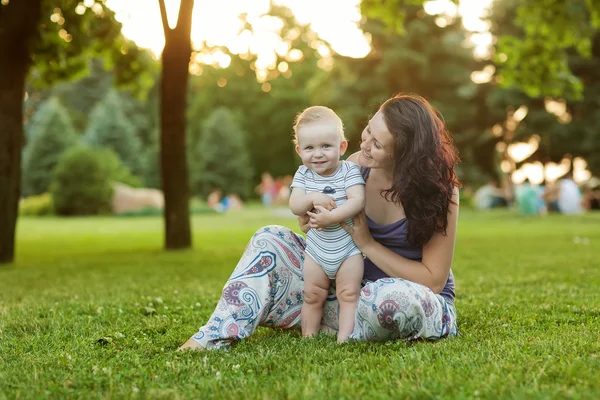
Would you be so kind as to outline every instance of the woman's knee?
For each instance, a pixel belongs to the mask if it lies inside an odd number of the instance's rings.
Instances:
[[[408,310],[421,307],[422,303],[421,299],[428,299],[429,295],[434,296],[432,292],[424,286],[413,283],[400,278],[385,278],[375,282],[371,282],[361,289],[360,295],[361,301],[363,300],[371,304],[375,309],[388,308],[396,305],[403,309]]]
[[[254,233],[254,236],[271,235],[282,230],[288,230],[290,229],[279,225],[268,225],[260,228]]]

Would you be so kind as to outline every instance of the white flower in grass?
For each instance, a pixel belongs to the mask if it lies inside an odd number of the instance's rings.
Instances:
[[[102,313],[103,309],[103,307],[98,307],[96,311],[98,314]]]
[[[197,302],[196,301],[195,306],[200,307],[201,305],[201,303]]]
[[[218,371],[216,373],[216,378],[218,381],[221,377],[221,373],[222,372]]]
[[[174,290],[173,292],[174,294],[178,294],[180,292],[178,290]]]
[[[136,392],[135,393],[139,392],[139,388],[135,386],[132,387],[132,392]]]
[[[237,364],[232,366],[232,370],[237,370],[241,367],[239,366],[241,365]]]
[[[163,299],[161,297],[157,297],[156,299],[155,297],[155,301],[160,304],[164,303],[163,302]]]

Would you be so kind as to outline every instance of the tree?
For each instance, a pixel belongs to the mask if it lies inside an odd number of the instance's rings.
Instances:
[[[164,0],[159,0],[160,9],[165,38],[165,45],[162,56],[161,95],[160,113],[161,139],[161,169],[162,183],[165,200],[164,220],[165,226],[165,249],[190,248],[192,243],[190,221],[188,172],[186,158],[186,143],[185,139],[186,125],[186,103],[188,74],[191,51],[191,35],[193,0],[181,0],[176,28],[170,29],[168,22],[166,8]]]
[[[41,12],[41,0],[10,1],[7,5],[0,2],[0,135],[0,263],[12,262],[14,255],[14,248],[15,230],[18,213],[18,202],[20,193],[21,171],[21,152],[23,144],[23,97],[25,86],[25,81],[31,61],[29,50]]]
[[[50,99],[39,108],[30,126],[30,142],[27,147],[24,158],[24,188],[23,192],[27,195],[35,195],[47,192],[51,182],[53,172],[63,152],[77,143],[78,139],[68,114],[63,106],[55,99]]]
[[[569,55],[574,51],[584,58],[590,58],[593,37],[600,27],[600,2],[593,0],[547,0],[519,2],[515,20],[517,26],[521,28],[524,35],[515,36],[508,34],[500,37],[496,60],[505,64],[501,75],[503,79],[502,85],[506,87],[514,86],[522,90],[532,97],[547,96],[565,96],[581,98],[583,87],[581,81],[574,75],[568,64]],[[376,0],[362,0],[361,11],[365,16],[383,21],[390,31],[403,32],[406,4],[421,5],[427,0],[394,0],[383,2]]]
[[[351,150],[357,150],[361,132],[366,125],[369,111],[375,112],[378,106],[395,93],[415,93],[423,96],[441,111],[448,128],[452,133],[465,163],[461,167],[461,179],[468,180],[494,168],[494,145],[484,148],[481,141],[487,128],[493,126],[496,116],[492,115],[486,103],[486,98],[490,90],[490,85],[477,85],[470,78],[472,72],[482,67],[483,63],[474,60],[472,50],[464,47],[465,33],[458,19],[444,28],[435,24],[435,17],[427,14],[418,6],[405,7],[403,26],[405,32],[401,35],[387,29],[382,22],[371,17],[360,28],[371,35],[371,52],[364,58],[357,59],[336,56],[332,71],[313,83],[311,95],[315,103],[328,105],[339,112],[345,126],[345,131],[352,145]],[[476,156],[484,151],[486,155],[480,159]]]
[[[231,58],[230,64],[224,68],[217,65],[192,65],[192,75],[190,81],[190,105],[188,109],[188,121],[204,121],[215,108],[226,107],[237,116],[242,129],[247,135],[247,144],[254,173],[253,182],[258,183],[263,172],[268,172],[277,177],[294,173],[300,161],[292,145],[293,121],[298,113],[313,103],[309,89],[315,76],[327,76],[329,72],[320,67],[326,61],[319,51],[333,52],[328,44],[318,39],[317,35],[308,25],[300,25],[289,8],[271,5],[270,11],[263,17],[271,22],[277,19],[282,29],[278,32],[289,51],[276,53],[270,68],[261,70],[257,68],[258,56],[250,53],[234,54],[226,48],[205,46],[194,55],[194,59],[202,58],[206,54],[220,53]],[[194,123],[188,126],[188,147],[195,148],[202,135],[202,125]],[[264,21],[258,20],[246,23],[245,29],[251,32]]]
[[[75,0],[2,0],[0,7],[0,263],[11,262],[14,258],[16,226],[21,177],[21,152],[23,144],[23,102],[26,79],[38,87],[51,85],[55,82],[84,74],[91,56],[101,54],[108,59],[121,60],[122,51],[133,46],[120,35],[120,24],[115,20],[113,12],[104,6],[101,0],[95,2],[90,8]],[[140,70],[144,63],[135,64],[129,57],[114,68],[117,77],[126,69]],[[28,75],[32,64],[36,65],[35,74]]]
[[[123,112],[123,102],[116,90],[111,90],[107,95],[92,111],[89,121],[89,125],[83,139],[85,143],[92,147],[103,147],[111,149],[117,154],[121,161],[135,176],[143,176],[143,161],[140,156],[141,150],[141,143],[139,138],[135,134],[135,127],[128,121]]]
[[[213,189],[220,189],[224,195],[235,194],[243,197],[247,195],[252,173],[252,167],[250,161],[244,133],[230,111],[224,108],[217,108],[202,125],[203,133],[195,148],[191,149],[191,186],[194,193],[206,197]]]
[[[525,91],[514,88],[495,87],[488,100],[491,109],[501,113],[508,109],[516,109],[522,106],[527,107],[527,116],[517,124],[508,136],[505,128],[501,138],[507,145],[517,141],[526,141],[535,135],[540,137],[539,149],[516,166],[526,162],[540,161],[544,163],[549,161],[558,162],[567,154],[573,157],[584,157],[592,173],[596,174],[600,173],[600,132],[597,128],[600,123],[600,116],[598,98],[600,91],[600,31],[592,38],[591,57],[585,57],[575,51],[568,52],[568,68],[583,85],[582,98],[553,98],[554,106],[563,109],[556,116],[545,108],[547,99],[529,96]],[[516,24],[520,3],[515,0],[495,3],[490,19],[492,33],[498,37],[513,37],[524,41],[525,33],[521,27]],[[579,6],[572,2],[565,11],[568,16],[574,14]],[[501,74],[506,67],[502,62],[496,65],[497,71]]]

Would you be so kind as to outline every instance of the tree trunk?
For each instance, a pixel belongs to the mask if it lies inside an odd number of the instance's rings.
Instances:
[[[191,233],[190,222],[188,168],[186,158],[186,143],[185,139],[186,125],[186,106],[189,63],[191,55],[191,14],[193,6],[193,0],[181,0],[178,22],[176,29],[170,29],[166,24],[166,14],[162,15],[166,41],[162,56],[161,99],[161,162],[162,184],[165,200],[164,220],[165,224],[165,249],[172,249],[191,248]],[[165,13],[164,8],[160,11]]]
[[[14,259],[15,247],[15,235],[20,192],[21,172],[21,155],[23,144],[23,102],[26,78],[31,64],[30,49],[30,43],[35,33],[41,10],[41,0],[20,0],[11,1],[6,5],[0,6],[0,263],[11,263]]]

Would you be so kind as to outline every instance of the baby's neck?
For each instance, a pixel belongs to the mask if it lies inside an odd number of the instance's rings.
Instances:
[[[330,176],[334,175],[339,168],[341,164],[341,161],[338,161],[335,166],[331,171],[325,171],[322,173],[317,173],[321,176]]]

